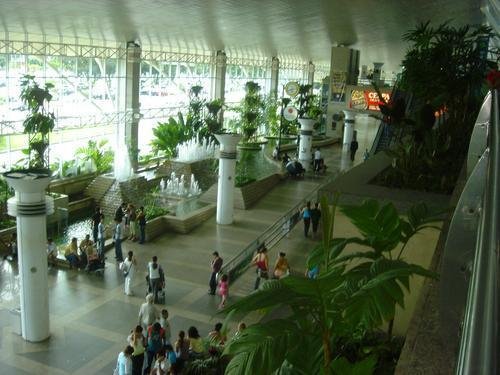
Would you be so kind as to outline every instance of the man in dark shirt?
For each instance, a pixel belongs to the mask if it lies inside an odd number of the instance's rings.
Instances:
[[[215,295],[216,290],[217,286],[217,274],[221,269],[223,263],[223,259],[218,255],[220,254],[216,251],[212,253],[213,257],[213,258],[211,262],[211,267],[212,271],[210,281],[209,283],[210,289],[208,293],[212,295]]]
[[[354,161],[356,152],[358,148],[358,143],[356,139],[357,138],[353,138],[350,145],[350,155],[351,161]]]
[[[98,241],[98,226],[100,222],[102,214],[101,211],[100,207],[97,206],[95,210],[95,212],[93,216],[92,215],[92,219],[93,227],[92,225],[93,231],[93,240],[96,245]]]
[[[117,209],[115,213],[115,215],[114,220],[120,223],[122,222],[124,215],[124,211],[126,208],[126,203],[122,203]]]

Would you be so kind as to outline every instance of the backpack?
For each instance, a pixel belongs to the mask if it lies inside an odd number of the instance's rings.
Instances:
[[[148,339],[148,351],[156,352],[161,349],[162,345],[163,345],[161,337],[160,331],[152,331],[151,334]]]

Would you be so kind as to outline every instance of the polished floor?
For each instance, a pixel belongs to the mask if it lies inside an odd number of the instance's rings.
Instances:
[[[5,260],[0,266],[0,374],[86,374],[111,374],[115,366],[117,355],[126,343],[125,337],[137,323],[139,306],[143,303],[146,289],[145,274],[146,263],[156,254],[166,273],[166,307],[169,311],[173,334],[192,325],[197,327],[202,335],[206,335],[215,322],[224,318],[216,316],[219,298],[207,295],[211,255],[212,251],[217,250],[225,260],[229,260],[263,232],[287,211],[324,181],[326,177],[307,177],[302,180],[285,180],[273,189],[250,210],[235,210],[235,224],[228,226],[217,226],[214,217],[204,223],[188,235],[168,233],[153,241],[144,245],[128,242],[124,242],[124,251],[133,250],[139,260],[138,271],[133,282],[134,297],[124,296],[123,277],[113,262],[107,263],[104,278],[73,270],[61,269],[49,269],[51,339],[41,343],[28,343],[15,333],[14,320],[9,310],[19,305],[17,267]],[[346,152],[336,145],[321,149],[329,167],[327,176],[336,173],[341,169],[349,168],[362,160],[364,148],[368,148],[376,132],[376,123],[373,119],[361,118],[357,125],[360,147],[354,163],[350,161]],[[310,240],[304,240],[298,226],[288,239],[283,240],[278,247],[288,252],[292,268],[299,270],[304,267],[304,256],[315,244]],[[250,270],[230,290],[230,301],[239,298],[250,290],[248,284],[254,275]],[[270,256],[273,261],[278,249],[270,251]],[[255,319],[249,316],[248,321]]]

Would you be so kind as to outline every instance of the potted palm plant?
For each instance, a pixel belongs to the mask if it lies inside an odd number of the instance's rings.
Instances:
[[[239,110],[241,114],[241,125],[243,140],[242,138],[243,148],[254,149],[260,149],[260,145],[257,141],[256,134],[263,121],[264,111],[264,102],[260,93],[260,87],[258,83],[249,80],[245,85],[246,94],[241,103]]]
[[[29,112],[28,117],[23,121],[24,133],[28,135],[28,167],[31,169],[40,169],[48,171],[49,167],[48,156],[49,134],[53,129],[55,125],[55,116],[50,110],[49,106],[52,99],[52,95],[49,90],[55,86],[51,83],[46,83],[44,87],[40,87],[36,81],[34,76],[29,75],[25,75],[22,80],[21,85],[21,93],[20,97],[26,106]]]

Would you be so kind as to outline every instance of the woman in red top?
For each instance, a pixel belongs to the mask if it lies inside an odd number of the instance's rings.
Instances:
[[[257,269],[257,277],[254,288],[255,290],[259,288],[261,278],[268,279],[268,264],[267,247],[263,246],[257,250],[257,253],[253,259],[252,262],[253,265],[256,265]]]

